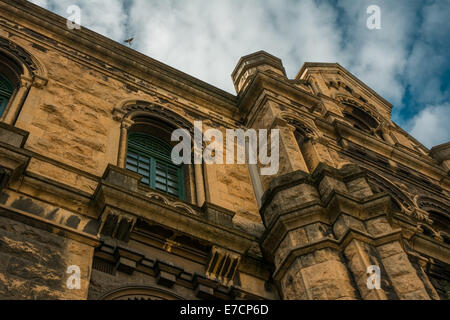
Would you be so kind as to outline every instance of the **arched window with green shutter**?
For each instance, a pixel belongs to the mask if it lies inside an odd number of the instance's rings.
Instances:
[[[3,113],[13,92],[13,87],[10,81],[4,76],[0,73],[0,118]]]
[[[155,189],[177,197],[182,200],[185,200],[184,179],[184,171],[182,165],[178,166],[172,163],[171,156],[172,147],[165,141],[146,133],[133,132],[128,135],[128,145],[126,165],[126,169],[140,174],[144,177],[141,182]]]

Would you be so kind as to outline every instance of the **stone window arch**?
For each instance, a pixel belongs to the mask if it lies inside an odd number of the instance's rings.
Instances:
[[[448,234],[450,234],[450,207],[441,201],[425,196],[420,196],[415,200],[416,204],[419,209],[424,211],[428,214],[429,218],[432,222],[433,228],[439,232],[445,235],[448,242]]]
[[[205,201],[205,192],[203,170],[203,166],[193,162],[179,166],[172,164],[169,152],[179,142],[171,142],[171,136],[173,131],[180,128],[185,129],[190,133],[192,140],[194,130],[193,125],[188,121],[174,112],[154,103],[140,100],[127,100],[114,109],[113,118],[121,123],[121,130],[117,166],[143,174],[142,184],[160,192],[165,193],[192,204],[202,206]],[[165,149],[164,155],[160,152]]]
[[[44,66],[24,49],[13,42],[7,39],[0,37],[0,121],[13,125],[16,121],[26,97],[30,95],[30,90],[33,88],[40,89],[47,84],[47,72]]]
[[[369,112],[358,106],[345,102],[343,104],[344,108],[343,112],[344,118],[350,122],[354,128],[365,132],[375,137],[385,140],[382,130],[380,127],[380,122]]]

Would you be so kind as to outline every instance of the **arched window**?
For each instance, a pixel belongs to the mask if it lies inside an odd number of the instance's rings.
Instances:
[[[8,78],[7,78],[2,74],[0,72],[0,117],[1,117],[7,105],[12,94],[14,89],[12,84],[11,83]]]
[[[184,178],[184,169],[182,165],[178,166],[174,164],[171,159],[172,146],[165,141],[148,133],[142,132],[131,132],[128,136],[128,147],[126,159],[126,169],[137,173],[143,175],[142,183],[152,188],[174,196],[185,201]]]
[[[364,131],[368,133],[373,136],[379,137],[380,139],[384,140],[383,136],[379,128],[379,122],[368,113],[361,109],[352,105],[344,103],[344,115],[347,120],[353,125],[353,127],[359,130]]]

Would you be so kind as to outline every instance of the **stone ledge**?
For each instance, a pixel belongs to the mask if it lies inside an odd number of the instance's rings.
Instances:
[[[292,187],[303,184],[314,185],[312,186],[318,187],[321,181],[326,177],[331,177],[344,183],[362,177],[366,176],[366,172],[357,165],[347,165],[340,169],[334,168],[325,163],[320,163],[316,168],[312,174],[309,174],[300,170],[289,173],[275,178],[271,181],[267,190],[262,197],[262,206],[261,211],[263,214],[268,204],[273,198],[279,192]]]
[[[85,233],[77,231],[69,227],[57,224],[50,221],[29,213],[16,209],[4,206],[5,205],[0,204],[0,215],[16,221],[18,221],[45,231],[52,233],[89,245],[93,247],[97,247],[100,243],[98,238],[92,235]]]
[[[217,224],[224,225],[224,226],[233,227],[233,217],[235,216],[235,212],[232,211],[224,208],[220,206],[207,202],[205,202],[201,209],[202,212],[207,219]]]
[[[30,133],[26,131],[7,124],[2,122],[0,122],[0,142],[18,148],[23,148],[28,138],[29,134]]]
[[[310,180],[310,175],[303,171],[299,170],[283,175],[279,176],[273,179],[270,183],[268,188],[261,198],[262,205],[260,211],[263,215],[269,202],[273,199],[275,195],[279,192],[292,187],[303,184],[308,184],[312,185],[313,183],[311,179]]]
[[[309,92],[305,91],[292,83],[288,80],[283,81],[278,77],[266,71],[259,71],[249,82],[245,90],[239,94],[240,99],[238,105],[244,120],[248,117],[251,112],[256,101],[262,95],[268,96],[263,90],[269,89],[267,90],[273,89],[280,93],[287,98],[291,100],[301,102],[307,108],[311,110],[320,104],[320,99]]]

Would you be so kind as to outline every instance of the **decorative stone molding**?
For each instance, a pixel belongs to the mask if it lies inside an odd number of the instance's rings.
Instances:
[[[429,225],[423,224],[424,223],[419,223],[417,226],[416,230],[418,233],[427,234],[437,240],[442,242],[444,241],[442,237],[438,231],[437,231]]]
[[[178,208],[184,211],[189,214],[194,215],[199,215],[199,213],[190,206],[185,203],[179,201],[175,201],[169,200],[169,198],[159,193],[155,192],[147,192],[146,195],[149,199],[153,199],[157,201],[159,201],[166,205],[176,208]]]
[[[126,113],[125,111],[120,108],[114,108],[112,112],[113,121],[114,120],[119,122],[123,122],[122,121]]]
[[[352,98],[345,95],[339,95],[335,97],[336,100],[342,104],[347,104],[352,106],[358,108],[367,113],[376,120],[378,121],[379,125],[384,122],[380,115],[374,110],[376,110],[374,106],[369,104],[370,103],[364,103],[359,102]]]
[[[368,171],[369,182],[374,191],[374,192],[378,192],[383,191],[389,193],[397,203],[404,214],[411,216],[414,212],[415,206],[411,198],[408,196],[399,188],[393,183],[373,172]]]
[[[7,39],[0,37],[0,49],[2,49],[14,56],[22,62],[27,68],[30,72],[32,74],[33,74],[39,71],[39,68],[37,64],[29,53],[21,47],[16,44],[13,42]]]
[[[437,199],[427,196],[421,196],[417,195],[414,200],[417,207],[423,210],[434,210],[450,215],[450,206]]]
[[[160,105],[153,102],[134,99],[128,99],[120,105],[114,108],[112,114],[114,120],[121,122],[126,119],[132,120],[132,115],[141,112],[160,118],[164,121],[170,123],[178,128],[182,128],[187,129],[193,136],[194,130],[193,124],[176,113]]]
[[[286,122],[292,126],[301,133],[307,138],[309,139],[313,139],[317,138],[317,135],[313,129],[311,129],[311,127],[307,125],[302,121],[296,120],[298,119],[287,117],[289,118],[285,118]]]
[[[128,247],[124,244],[116,241],[104,239],[95,252],[94,264],[93,269],[103,272],[114,274],[117,272],[122,272],[131,275],[137,270],[141,273],[154,277],[157,284],[166,288],[172,288],[175,286],[181,286],[193,291],[196,297],[200,299],[231,299],[238,297],[260,299],[260,297],[255,296],[244,290],[230,287],[240,261],[239,255],[220,248],[213,248],[211,252],[220,252],[221,256],[215,260],[214,264],[209,259],[207,267],[210,266],[220,274],[203,275],[190,273],[180,266],[153,259],[146,255]],[[110,292],[102,295],[105,299],[112,294]],[[98,263],[99,259],[102,263]]]
[[[32,86],[38,89],[43,89],[48,83],[48,79],[38,75],[35,75],[33,78]]]
[[[24,76],[28,78],[32,79],[33,85],[39,88],[41,88],[47,84],[48,80],[47,70],[46,70],[45,66],[27,51],[17,44],[7,39],[0,37],[0,50],[23,66],[24,66]]]
[[[31,79],[27,78],[27,77],[22,75],[20,79],[19,86],[19,88],[23,88],[27,89],[31,88],[32,85],[36,86],[37,83],[35,82]]]
[[[134,121],[129,119],[123,119],[121,123],[121,129],[125,129],[128,130],[134,125]]]

